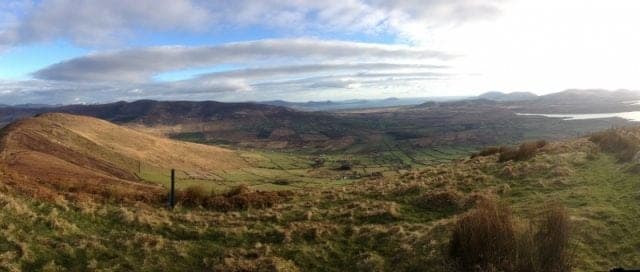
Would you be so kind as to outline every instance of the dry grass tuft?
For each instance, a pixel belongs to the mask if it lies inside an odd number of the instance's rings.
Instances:
[[[517,256],[514,250],[516,247],[516,234],[513,225],[511,211],[505,206],[492,201],[485,201],[478,204],[477,208],[459,220],[455,227],[450,243],[449,255],[460,271],[513,271],[513,265]]]
[[[519,231],[509,208],[494,201],[483,201],[472,211],[458,221],[453,231],[449,246],[449,255],[453,268],[458,271],[570,271],[572,262],[569,247],[570,228],[569,217],[565,209],[560,205],[554,204],[547,207],[540,222]]]
[[[628,133],[624,130],[609,129],[605,131],[592,134],[589,138],[589,140],[597,144],[603,151],[613,153],[621,161],[629,161],[633,159],[640,150],[640,146],[634,134]]]
[[[531,158],[537,154],[538,150],[544,147],[548,144],[546,140],[539,140],[537,141],[527,142],[523,143],[517,148],[509,147],[505,146],[495,147],[489,147],[479,152],[472,154],[471,158],[491,156],[492,155],[499,154],[499,161],[502,162],[511,160],[520,161],[527,160]]]
[[[569,215],[564,207],[558,204],[554,204],[547,208],[542,220],[538,225],[538,230],[534,237],[536,253],[536,263],[537,271],[570,271],[572,262],[569,248],[569,241],[571,230]]]
[[[417,199],[417,206],[428,209],[437,210],[448,210],[457,209],[464,205],[463,204],[464,195],[460,192],[454,189],[448,188],[443,190],[431,191],[426,193],[421,196]]]
[[[228,248],[222,257],[216,258],[205,258],[203,261],[205,267],[207,267],[204,271],[238,272],[251,271],[288,272],[299,272],[300,270],[294,262],[278,256],[274,256],[271,246],[260,243],[256,243],[252,248]]]
[[[522,161],[527,160],[533,158],[537,154],[539,149],[547,145],[547,142],[543,140],[538,140],[540,141],[526,142],[521,144],[517,149],[513,148],[506,148],[500,153],[499,160],[500,162],[511,161],[509,160],[518,161]]]
[[[369,272],[385,271],[385,259],[379,255],[374,252],[370,252],[359,255],[357,259],[358,259],[356,266],[358,271]]]

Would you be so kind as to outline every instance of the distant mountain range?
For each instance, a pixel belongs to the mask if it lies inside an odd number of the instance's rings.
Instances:
[[[417,105],[429,101],[452,101],[465,99],[469,97],[432,97],[410,98],[400,98],[390,97],[392,98],[380,99],[359,99],[336,101],[327,100],[327,101],[292,102],[280,100],[257,102],[257,103],[270,105],[281,106],[306,111],[331,111],[356,109],[377,108]]]
[[[579,123],[569,123],[554,119],[545,120],[519,116],[515,113],[561,114],[566,113],[601,113],[631,111],[640,111],[640,93],[634,91],[568,90],[562,92],[539,96],[526,93],[516,93],[506,94],[494,92],[471,98],[454,100],[450,98],[444,101],[429,101],[409,107],[408,103],[417,103],[422,100],[397,98],[378,100],[363,100],[293,103],[282,101],[271,101],[272,105],[255,103],[227,103],[211,101],[163,101],[145,100],[104,104],[36,107],[32,105],[5,107],[0,107],[0,127],[18,120],[49,112],[67,113],[94,117],[157,134],[162,134],[173,138],[201,143],[222,144],[262,148],[307,148],[313,150],[341,150],[355,146],[359,148],[384,148],[385,139],[400,139],[407,146],[443,145],[466,142],[471,142],[482,145],[521,139],[521,126],[553,127],[555,129],[541,133],[550,137],[560,137],[612,126],[609,121],[597,120]],[[508,130],[493,130],[493,128],[502,126],[509,121]],[[450,134],[452,129],[458,131],[455,137]]]
[[[254,102],[245,102],[227,103],[210,101],[194,102],[196,107],[201,109],[214,107],[219,110],[229,109],[228,107],[265,105],[290,108],[301,111],[341,111],[412,106],[424,104],[441,103],[469,100],[487,100],[499,102],[512,106],[524,106],[544,111],[546,107],[551,107],[554,112],[570,112],[579,108],[579,113],[590,112],[592,106],[596,105],[596,112],[602,112],[604,104],[610,104],[629,103],[640,100],[640,91],[621,90],[611,91],[595,89],[589,89],[581,90],[571,89],[564,91],[540,96],[530,92],[515,92],[507,93],[496,91],[487,92],[477,96],[453,96],[431,97],[398,98],[392,97],[384,99],[359,99],[332,101],[332,100],[321,101],[293,102],[281,100]],[[124,114],[147,109],[150,100],[136,101],[130,106],[123,102],[94,105],[71,105],[67,106],[57,105],[35,104],[8,105],[0,104],[0,123],[6,120],[7,110],[18,115],[20,111],[27,112],[38,112],[51,111],[51,109],[62,109],[74,112],[83,108],[100,109],[108,111],[118,107],[126,107],[121,110]],[[141,105],[140,109],[132,108]],[[616,110],[615,107],[606,110]],[[166,101],[173,103],[178,101]],[[221,105],[230,105],[225,107]],[[127,118],[123,116],[118,118]]]
[[[492,92],[487,92],[480,95],[476,98],[497,101],[517,101],[530,100],[538,98],[538,95],[530,92],[518,92],[506,93],[494,91]]]
[[[638,111],[640,107],[637,103],[640,99],[640,92],[636,91],[624,90],[606,91],[608,90],[576,90],[574,89],[540,96],[534,99],[527,100],[506,102],[505,105],[511,107],[514,111],[530,113],[609,113],[615,112]]]

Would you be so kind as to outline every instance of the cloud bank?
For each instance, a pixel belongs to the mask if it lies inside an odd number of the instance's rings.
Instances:
[[[267,100],[275,97],[285,99],[294,94],[299,99],[326,97],[385,95],[392,89],[417,92],[426,88],[428,82],[441,82],[457,77],[450,70],[450,62],[460,56],[441,50],[434,50],[425,45],[431,29],[495,17],[500,11],[501,0],[476,1],[472,0],[358,0],[330,1],[298,0],[293,1],[271,0],[257,1],[245,0],[227,1],[183,0],[47,0],[33,1],[8,0],[0,3],[0,49],[10,48],[62,40],[83,48],[94,49],[93,53],[57,62],[33,71],[29,80],[0,82],[0,102],[8,104],[31,103],[90,103],[147,98],[168,99]],[[253,29],[274,31],[274,38],[203,46],[168,45],[129,47],[130,42],[149,35],[166,34],[205,36],[224,33],[230,29],[240,31]],[[383,36],[395,38],[394,44],[336,40],[341,34],[372,37]],[[178,73],[189,70],[187,78],[160,80],[166,73]],[[193,70],[207,71],[196,74]]]
[[[255,1],[251,0],[220,1],[178,0],[81,0],[65,0],[17,1],[7,0],[0,7],[11,12],[3,16],[0,12],[0,22],[7,21],[0,31],[0,45],[6,46],[60,39],[68,39],[83,45],[102,45],[127,39],[139,32],[160,31],[182,31],[196,33],[201,33],[219,30],[225,28],[252,27],[257,26],[301,33],[343,32],[388,33],[400,35],[410,40],[419,40],[424,38],[422,32],[427,28],[440,25],[460,24],[467,21],[492,17],[499,13],[502,0],[355,0],[333,1],[298,0],[294,1],[274,0]]]
[[[209,67],[224,64],[234,64],[288,62],[334,62],[351,63],[361,61],[380,61],[387,60],[402,61],[413,60],[424,61],[432,59],[445,60],[453,57],[442,52],[399,45],[387,45],[337,41],[328,41],[308,39],[286,39],[282,40],[265,40],[236,43],[207,47],[194,47],[172,46],[144,48],[105,53],[94,54],[61,62],[33,73],[36,78],[47,80],[80,81],[129,81],[138,82],[147,81],[159,73],[189,68]]]

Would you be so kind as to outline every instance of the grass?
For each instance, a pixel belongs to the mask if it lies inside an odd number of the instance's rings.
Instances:
[[[457,148],[441,147],[437,149],[422,149],[414,150],[415,154],[408,156],[399,151],[388,152],[377,155],[371,154],[351,154],[329,153],[322,154],[298,153],[279,151],[264,151],[250,150],[240,151],[241,156],[245,158],[250,167],[233,170],[228,170],[205,177],[200,173],[177,170],[177,188],[182,189],[194,186],[200,186],[217,191],[223,191],[241,185],[246,185],[259,190],[289,190],[305,188],[328,188],[345,185],[381,176],[395,176],[402,171],[450,161],[468,156],[470,148]],[[137,176],[148,182],[159,184],[168,187],[170,183],[170,169],[157,167],[143,163]],[[352,169],[345,171],[337,170],[343,161],[352,163]],[[313,163],[315,158],[321,158],[325,161],[321,167],[314,167]]]
[[[249,167],[242,169],[230,169],[207,176],[189,169],[178,171],[178,188],[182,190],[176,208],[170,212],[159,203],[121,202],[107,199],[79,201],[62,197],[41,200],[19,191],[10,174],[0,167],[0,237],[0,270],[112,270],[116,271],[191,270],[229,270],[233,269],[285,271],[442,271],[447,268],[447,250],[459,220],[473,214],[477,205],[486,199],[499,199],[511,207],[511,224],[519,228],[523,225],[543,225],[546,203],[557,201],[565,207],[572,227],[569,244],[575,260],[574,267],[580,271],[607,270],[615,266],[634,267],[640,263],[637,253],[640,237],[639,181],[637,175],[627,170],[631,164],[619,161],[614,153],[604,152],[587,139],[550,143],[521,160],[500,161],[498,153],[464,160],[465,148],[436,148],[407,151],[389,147],[387,151],[374,154],[273,152],[244,150],[237,153]],[[148,182],[168,184],[168,167],[143,164],[138,175]],[[231,187],[246,184],[251,191],[225,194]],[[350,171],[336,171],[336,166],[347,159],[353,167]],[[324,158],[324,165],[311,167],[316,157]],[[219,210],[219,203],[230,203],[232,208]],[[254,195],[256,190],[281,191]],[[381,172],[382,176],[365,176],[372,172]],[[183,190],[199,185],[199,189]]]
[[[490,199],[478,203],[477,207],[458,220],[453,230],[449,246],[449,253],[448,257],[453,271],[568,271],[572,270],[574,256],[569,243],[572,230],[568,214],[563,206],[559,204],[553,204],[548,206],[538,222],[528,222],[523,225],[514,218],[509,207],[494,200]]]
[[[515,213],[524,216],[535,216],[541,208],[542,203],[559,200],[567,206],[570,214],[576,226],[576,253],[576,270],[580,271],[589,270],[605,270],[611,267],[635,267],[640,263],[640,259],[632,249],[640,243],[640,233],[634,226],[639,223],[640,213],[640,205],[638,205],[638,194],[640,187],[637,176],[621,171],[622,165],[617,163],[617,159],[609,155],[601,155],[597,160],[587,161],[582,164],[575,166],[576,172],[571,176],[563,184],[553,185],[546,188],[541,185],[518,181],[510,181],[511,191],[509,198],[512,203]]]

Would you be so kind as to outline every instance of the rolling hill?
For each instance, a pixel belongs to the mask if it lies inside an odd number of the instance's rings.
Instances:
[[[56,192],[63,191],[69,195],[91,194],[95,197],[133,199],[152,201],[161,194],[161,188],[155,184],[143,183],[139,175],[140,167],[168,170],[172,168],[180,169],[195,177],[207,177],[226,170],[247,167],[246,161],[233,151],[216,147],[176,141],[146,134],[94,118],[55,113],[49,113],[16,122],[4,128],[0,142],[0,167],[11,182],[31,194],[46,197],[53,197]]]
[[[529,229],[544,226],[543,216],[550,205],[563,205],[560,224],[568,228],[558,235],[567,238],[562,247],[571,251],[571,266],[577,271],[604,271],[616,266],[632,267],[640,261],[636,249],[640,237],[636,228],[640,212],[638,205],[638,161],[634,158],[640,148],[640,132],[637,128],[610,130],[571,140],[514,147],[490,148],[472,157],[352,182],[334,183],[327,187],[301,187],[286,194],[249,192],[243,186],[215,196],[194,189],[180,195],[177,208],[171,211],[145,202],[165,195],[155,186],[138,181],[129,162],[138,159],[153,162],[169,148],[181,155],[184,162],[205,168],[213,166],[199,164],[201,157],[189,156],[198,149],[213,153],[208,159],[213,164],[223,156],[229,160],[215,167],[242,167],[242,163],[224,149],[181,143],[146,135],[91,118],[57,114],[46,114],[13,124],[3,130],[0,168],[0,245],[3,255],[0,268],[8,270],[116,270],[139,271],[159,270],[254,271],[455,271],[449,265],[456,260],[449,255],[452,238],[464,220],[483,213],[485,200],[506,206],[508,229],[515,237],[525,237]],[[217,201],[228,199],[237,207],[232,210],[186,205],[195,201]],[[496,226],[491,217],[469,227],[492,235]],[[251,201],[262,205],[242,206]],[[129,142],[138,136],[142,142]]]
[[[523,113],[606,113],[632,111],[636,111],[640,109],[639,105],[635,103],[640,100],[640,92],[628,90],[617,90],[613,91],[593,89],[578,90],[573,89],[549,94],[525,101],[515,101],[505,102],[505,105],[510,107],[515,111]]]
[[[269,148],[281,148],[321,147],[329,149],[343,148],[352,143],[355,136],[365,136],[371,131],[358,122],[329,113],[317,112],[304,112],[283,107],[250,103],[225,103],[210,101],[197,102],[181,101],[163,101],[141,100],[133,102],[123,102],[95,105],[71,105],[62,107],[33,109],[17,108],[0,109],[0,123],[6,123],[40,113],[51,112],[58,112],[95,117],[122,125],[132,126],[150,133],[165,135],[197,142],[219,144],[229,144]]]
[[[429,102],[415,106],[353,110],[337,112],[317,112],[301,111],[284,107],[251,103],[225,103],[210,101],[195,102],[183,101],[158,101],[146,100],[95,105],[74,105],[44,108],[24,108],[18,107],[0,108],[0,125],[40,113],[59,112],[95,117],[147,133],[185,141],[247,149],[273,150],[286,152],[327,153],[354,153],[391,152],[462,145],[473,147],[516,142],[531,139],[564,139],[616,126],[632,124],[622,119],[597,119],[566,122],[559,119],[536,116],[520,116],[515,113],[586,113],[631,111],[640,109],[634,102],[639,93],[630,91],[570,90],[564,92],[541,96],[524,101],[499,101],[484,99],[474,99],[445,102]]]

